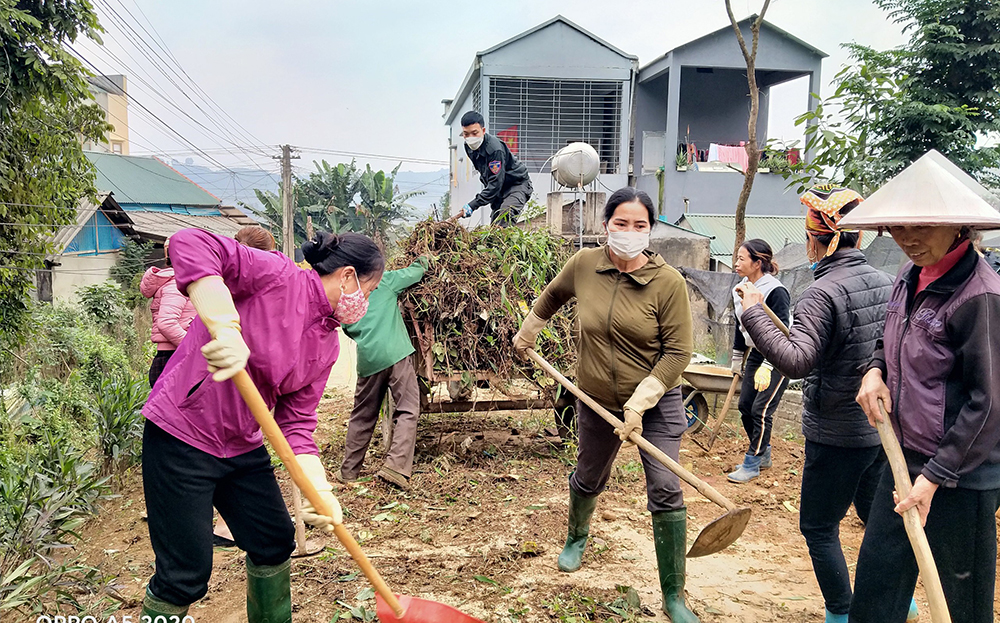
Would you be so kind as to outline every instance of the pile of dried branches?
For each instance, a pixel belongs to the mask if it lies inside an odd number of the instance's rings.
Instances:
[[[403,295],[404,317],[419,353],[431,350],[434,373],[449,374],[463,373],[464,382],[471,383],[475,373],[490,373],[502,379],[512,379],[524,376],[538,380],[543,385],[551,384],[530,364],[519,361],[513,351],[512,341],[531,305],[572,254],[572,249],[564,240],[545,231],[525,231],[515,227],[490,227],[470,231],[454,223],[425,221],[416,226],[409,238],[398,243],[402,254],[394,262],[395,267],[406,266],[421,254],[434,257],[423,280]],[[548,324],[538,342],[539,352],[559,368],[572,373],[576,355],[573,334],[575,305],[566,305]],[[416,363],[419,375],[427,376],[425,361],[419,354]]]

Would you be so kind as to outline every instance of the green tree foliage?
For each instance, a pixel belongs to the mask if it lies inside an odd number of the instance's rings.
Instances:
[[[83,68],[62,46],[82,35],[96,39],[99,26],[92,5],[85,0],[65,0],[57,2],[23,2],[0,0],[0,43],[4,48],[0,61],[0,133],[0,327],[0,351],[10,351],[24,340],[28,297],[35,269],[44,268],[44,257],[51,249],[50,239],[58,228],[75,220],[75,207],[83,196],[95,194],[92,167],[83,154],[80,137],[101,140],[108,127],[101,109],[91,102]],[[7,356],[0,356],[0,372],[10,361]]]
[[[141,279],[147,267],[147,258],[154,244],[150,242],[138,242],[131,240],[125,240],[120,248],[118,259],[109,271],[110,277],[121,286],[122,295],[130,308],[134,309],[145,303],[146,299],[139,290]]]
[[[406,202],[412,197],[423,193],[419,191],[401,193],[394,180],[400,166],[387,173],[373,170],[367,165],[362,172],[354,162],[332,166],[324,160],[314,163],[316,170],[304,178],[296,178],[294,223],[296,244],[300,244],[306,240],[307,217],[312,217],[314,229],[333,232],[350,231],[364,233],[383,246],[400,233],[403,223],[411,214],[413,208]],[[282,208],[280,196],[268,191],[254,190],[263,209],[249,208],[265,222],[276,238],[280,239],[282,228]]]
[[[362,228],[357,230],[367,235],[383,248],[401,233],[405,219],[411,216],[413,208],[407,201],[414,196],[421,195],[423,191],[400,192],[394,181],[399,165],[388,175],[381,171],[373,171],[368,164],[360,180],[360,201],[356,207],[356,213],[363,218]]]
[[[796,124],[806,124],[807,148],[816,154],[808,165],[790,176],[793,183],[801,190],[821,178],[839,179],[863,193],[869,193],[930,149],[936,149],[981,181],[992,186],[1000,185],[996,170],[1000,163],[1000,148],[983,146],[983,139],[1000,132],[1000,5],[994,0],[876,0],[911,37],[906,45],[883,52],[855,44],[846,44],[851,60],[835,77],[836,91],[813,111],[798,118]]]

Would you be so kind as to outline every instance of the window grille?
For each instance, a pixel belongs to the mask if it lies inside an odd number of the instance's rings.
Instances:
[[[489,96],[489,125],[493,134],[504,140],[532,172],[548,172],[550,168],[549,158],[570,142],[583,141],[594,147],[600,157],[602,173],[620,173],[622,83],[618,81],[605,81],[528,79],[491,77]]]
[[[474,87],[472,92],[473,106],[473,110],[481,114],[483,109],[482,106],[482,93],[481,82],[477,81]]]

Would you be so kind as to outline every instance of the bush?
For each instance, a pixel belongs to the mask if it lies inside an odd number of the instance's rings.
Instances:
[[[145,403],[149,393],[146,380],[113,376],[102,379],[99,389],[95,397],[95,407],[93,411],[99,444],[104,460],[102,471],[104,474],[119,473],[136,464],[141,456],[141,444],[143,424],[142,408]]]
[[[117,262],[110,270],[110,277],[121,286],[122,299],[125,305],[130,308],[135,308],[140,306],[146,301],[139,290],[139,284],[148,264],[147,259],[153,247],[153,243],[139,243],[127,239],[122,245]]]

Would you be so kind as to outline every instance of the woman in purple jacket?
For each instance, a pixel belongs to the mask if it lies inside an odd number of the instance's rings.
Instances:
[[[183,619],[190,604],[205,596],[212,567],[212,504],[227,521],[237,545],[247,552],[247,613],[250,623],[290,621],[291,610],[289,557],[294,548],[294,531],[257,424],[229,378],[246,367],[296,455],[303,470],[334,510],[334,517],[319,516],[310,503],[302,508],[307,523],[330,530],[343,519],[312,437],[317,422],[316,409],[339,351],[337,326],[358,321],[366,312],[368,295],[378,286],[384,267],[384,256],[370,239],[358,234],[332,235],[321,233],[302,248],[314,270],[303,271],[284,255],[263,252],[199,229],[178,231],[170,241],[178,291],[189,296],[199,315],[153,389],[143,412],[147,419],[143,437],[143,476],[151,543],[156,556],[155,574],[148,585],[141,615]]]
[[[914,487],[905,499],[896,499],[891,470],[885,470],[874,498],[858,560],[850,619],[851,623],[891,623],[904,621],[919,571],[900,514],[916,507],[923,523],[954,623],[992,623],[997,554],[995,513],[1000,505],[1000,278],[970,245],[970,226],[1000,228],[1000,214],[980,197],[987,191],[937,152],[931,152],[910,166],[842,220],[843,227],[886,228],[910,260],[900,271],[888,301],[884,336],[865,375],[857,399],[871,423],[882,419],[878,402],[882,402],[901,445]]]

